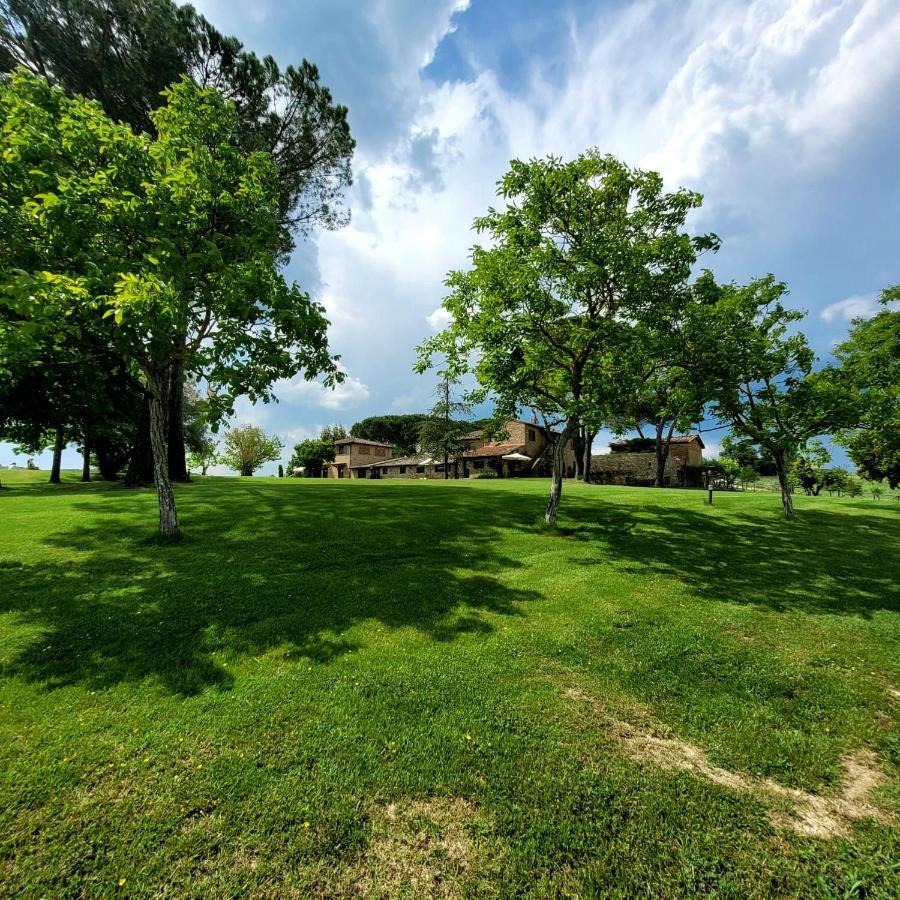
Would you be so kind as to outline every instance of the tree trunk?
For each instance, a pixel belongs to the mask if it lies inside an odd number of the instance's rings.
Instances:
[[[242,465],[240,473],[242,477],[252,477],[254,471],[252,467],[246,465]]]
[[[87,436],[86,432],[83,436],[83,457],[82,482],[90,482],[91,480],[90,460],[91,448],[88,436]]]
[[[584,477],[584,430],[582,426],[578,426],[575,431],[572,438],[573,449],[575,457],[575,476],[576,480],[582,480]]]
[[[673,420],[669,428],[668,435],[663,439],[663,433],[665,426],[665,421],[661,420],[655,424],[656,432],[655,438],[656,462],[656,471],[654,483],[654,487],[661,487],[665,486],[665,471],[670,445],[675,423]]]
[[[61,456],[65,445],[64,436],[64,429],[60,427],[56,430],[53,454],[53,458],[50,477],[50,483],[55,484],[61,483]]]
[[[108,439],[98,438],[95,444],[94,451],[97,457],[99,474],[101,478],[106,481],[115,481],[117,477],[119,465],[121,461],[111,450]]]
[[[585,483],[592,483],[592,447],[593,441],[597,432],[585,427],[584,432],[583,461],[583,479]]]
[[[443,470],[444,481],[449,479],[449,455],[445,452],[443,459],[444,463]]]
[[[187,467],[184,433],[184,368],[182,362],[175,362],[169,368],[169,401],[168,424],[168,456],[169,476],[172,481],[186,483],[191,481]]]
[[[565,468],[565,448],[573,431],[577,426],[577,420],[571,416],[567,421],[563,432],[558,436],[557,441],[553,449],[552,464],[551,488],[545,515],[545,522],[552,527],[556,522],[559,502],[561,497],[563,477]]]
[[[791,495],[791,491],[786,470],[784,455],[783,451],[780,450],[773,453],[777,475],[781,492],[781,496],[785,518],[790,520],[795,518],[795,514]]]
[[[129,487],[145,486],[154,483],[154,471],[153,452],[150,435],[150,397],[145,394],[142,400],[139,420],[134,444],[125,477],[124,482]]]
[[[159,508],[159,529],[161,534],[167,537],[174,537],[178,532],[178,520],[174,496],[168,472],[167,421],[168,401],[167,391],[168,371],[151,377],[149,385],[151,395],[149,405],[150,429],[150,437],[153,459],[154,476],[157,492]]]

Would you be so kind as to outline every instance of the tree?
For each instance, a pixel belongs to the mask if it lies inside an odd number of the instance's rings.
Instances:
[[[200,440],[189,452],[188,461],[190,468],[200,468],[202,476],[206,476],[209,468],[218,463],[218,443],[214,437],[210,434],[206,434]]]
[[[418,445],[421,427],[427,416],[423,414],[403,414],[399,415],[385,415],[368,417],[354,424],[350,430],[350,436],[391,444],[396,455],[401,456],[414,454]]]
[[[475,246],[470,270],[451,272],[446,283],[450,292],[443,305],[452,318],[448,328],[420,346],[418,370],[425,371],[435,353],[443,353],[461,372],[469,361],[481,388],[470,397],[471,401],[493,396],[498,417],[514,418],[522,407],[529,407],[564,427],[554,447],[551,486],[545,520],[555,524],[562,487],[565,448],[581,426],[597,428],[608,414],[607,402],[618,368],[617,351],[626,345],[630,324],[687,280],[699,252],[718,246],[714,235],[692,237],[683,229],[688,212],[700,205],[700,195],[684,190],[664,194],[661,175],[631,168],[592,149],[569,163],[556,158],[514,162],[497,187],[506,208],[492,209],[474,222],[476,231],[489,235],[488,247]]]
[[[0,89],[5,144],[3,189],[14,183],[26,201],[10,205],[16,241],[27,247],[16,258],[35,257],[36,269],[4,270],[4,302],[18,334],[39,330],[69,334],[71,311],[86,315],[139,377],[149,398],[150,430],[162,533],[172,535],[179,528],[168,474],[167,421],[172,366],[176,361],[215,387],[208,401],[210,419],[218,422],[239,395],[268,401],[273,381],[302,372],[309,379],[321,373],[329,384],[342,378],[328,352],[324,312],[295,286],[286,284],[278,270],[282,241],[274,163],[266,153],[247,153],[239,147],[237,112],[215,90],[198,88],[187,78],[166,93],[167,105],[153,112],[158,137],[153,139],[111,122],[97,105],[48,87],[43,81],[18,73]]]
[[[745,285],[716,285],[708,272],[697,283],[715,299],[693,325],[696,352],[713,374],[713,415],[770,453],[775,463],[785,518],[795,518],[788,470],[790,462],[812,438],[829,432],[847,416],[847,397],[830,376],[812,376],[814,356],[802,332],[791,332],[791,326],[805,315],[801,311],[787,309],[781,301],[788,288],[769,275]]]
[[[889,303],[900,301],[900,285],[883,291],[881,301],[884,308],[869,320],[855,319],[849,337],[835,351],[842,383],[855,400],[857,414],[851,426],[838,432],[837,441],[845,447],[861,475],[873,481],[887,480],[893,490],[900,484],[900,309],[889,309]]]
[[[255,470],[267,462],[279,460],[283,445],[277,437],[268,435],[258,426],[247,425],[234,427],[226,433],[223,443],[223,451],[220,457],[221,463],[247,477],[252,476]]]
[[[802,488],[807,495],[818,496],[825,484],[827,471],[825,467],[830,460],[830,456],[823,444],[819,441],[813,441],[797,454],[790,465],[789,478],[791,484]]]
[[[126,123],[137,133],[157,134],[153,111],[164,102],[163,91],[186,74],[202,87],[214,87],[235,104],[239,122],[232,138],[245,153],[266,152],[275,166],[281,254],[289,253],[296,233],[305,234],[317,227],[336,228],[348,219],[342,204],[343,191],[351,182],[350,161],[355,144],[349,130],[346,107],[334,104],[329,89],[320,83],[318,69],[306,60],[282,70],[270,56],[262,59],[243,49],[238,39],[223,35],[191,7],[163,0],[0,0],[0,70],[9,71],[20,65],[73,93],[97,100],[113,120]],[[171,479],[187,480],[181,386],[190,373],[178,358],[171,363],[165,392],[170,406],[166,418]],[[125,430],[136,428],[126,483],[141,484],[153,482],[148,395],[133,384],[131,406],[145,405],[138,417],[128,416]]]
[[[318,438],[305,440],[296,444],[294,448],[294,452],[288,464],[288,475],[293,477],[301,474],[308,478],[317,478],[322,476],[325,463],[333,461],[335,456],[334,441],[323,435]]]
[[[455,420],[454,416],[468,413],[470,409],[469,405],[461,401],[454,400],[452,395],[453,379],[449,369],[438,373],[442,378],[436,390],[437,402],[421,425],[419,433],[419,443],[421,451],[443,460],[443,472],[445,480],[449,478],[449,461],[451,457],[455,459],[469,447],[464,436],[473,430],[470,422]]]
[[[329,426],[325,426],[321,431],[320,438],[333,444],[337,441],[348,437],[347,432],[343,425],[339,424],[334,424]]]

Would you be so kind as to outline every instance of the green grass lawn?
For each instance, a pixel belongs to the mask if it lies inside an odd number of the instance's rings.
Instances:
[[[186,540],[171,546],[154,542],[155,495],[101,484],[50,487],[25,474],[2,472],[0,521],[0,896],[379,896],[540,895],[897,896],[900,885],[900,511],[886,501],[796,497],[798,521],[785,523],[777,494],[719,494],[708,508],[702,492],[566,485],[558,533],[540,528],[546,481],[382,482],[205,479],[176,493]]]

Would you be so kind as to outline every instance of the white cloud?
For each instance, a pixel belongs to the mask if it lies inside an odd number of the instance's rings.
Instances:
[[[329,388],[317,381],[308,381],[299,376],[287,381],[277,382],[274,387],[275,396],[290,402],[304,402],[328,409],[338,410],[361,403],[369,397],[368,386],[354,376],[347,376],[342,383]]]
[[[434,331],[440,331],[446,327],[452,320],[452,315],[444,307],[437,307],[430,315],[426,317],[428,322]]]
[[[841,301],[830,304],[821,311],[821,317],[824,321],[829,322],[840,320],[850,321],[857,317],[868,318],[876,314],[879,308],[878,304],[871,297],[861,296],[851,296]]]

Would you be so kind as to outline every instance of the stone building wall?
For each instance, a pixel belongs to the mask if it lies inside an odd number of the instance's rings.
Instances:
[[[623,485],[628,484],[645,485],[654,483],[656,470],[656,453],[626,452],[593,455],[591,465],[592,478],[598,483],[617,484]],[[666,460],[665,475],[668,484],[678,484],[678,466],[671,454]]]

